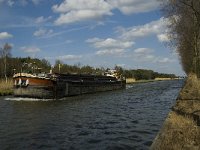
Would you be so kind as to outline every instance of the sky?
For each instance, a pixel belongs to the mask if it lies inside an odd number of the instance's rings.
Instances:
[[[56,60],[60,60],[64,63],[72,65],[76,64],[87,65],[94,67],[114,68],[115,64],[126,69],[150,69],[162,73],[173,73],[177,75],[184,75],[176,51],[167,46],[169,39],[167,35],[167,30],[168,19],[163,17],[160,11],[160,3],[156,0],[0,0],[0,46],[2,47],[4,43],[10,43],[12,46],[12,57],[25,57],[29,56],[33,58],[46,59],[53,65]]]

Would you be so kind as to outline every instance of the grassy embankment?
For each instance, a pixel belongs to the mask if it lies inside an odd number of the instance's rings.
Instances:
[[[194,75],[190,75],[186,81],[185,85],[184,86],[180,92],[175,105],[172,108],[172,109],[164,123],[162,128],[155,139],[152,145],[151,146],[151,150],[169,150],[167,149],[176,150],[182,149],[195,150],[199,150],[200,148],[200,94],[200,80]]]
[[[154,142],[151,147],[151,150],[169,150],[167,149],[174,150],[179,150],[183,149],[194,150],[199,150],[200,146],[199,144],[200,138],[200,132],[199,128],[193,118],[188,116],[182,115],[180,115],[173,111],[171,111],[168,115],[168,116],[163,125],[163,127],[159,133],[154,141]]]
[[[11,95],[13,92],[12,88],[13,86],[12,80],[10,78],[6,84],[5,80],[0,79],[0,96]]]

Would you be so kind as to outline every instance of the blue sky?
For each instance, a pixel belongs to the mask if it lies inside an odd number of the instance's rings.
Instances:
[[[89,65],[95,67],[106,67],[113,68],[116,64],[128,69],[136,69],[140,68],[147,69],[151,69],[158,72],[169,73],[173,73],[179,75],[184,75],[179,62],[178,56],[175,51],[165,45],[169,40],[167,36],[167,18],[162,17],[159,8],[159,2],[156,0],[0,0],[0,46],[7,42],[13,45],[12,54],[15,57],[25,57],[27,56],[47,59],[53,64],[58,59],[68,64],[74,64]]]

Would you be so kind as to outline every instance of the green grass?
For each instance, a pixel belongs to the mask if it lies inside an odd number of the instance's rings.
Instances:
[[[5,80],[1,79],[0,80],[0,96],[2,96],[11,95],[13,92],[13,84],[12,79],[9,79],[7,83],[6,82]]]

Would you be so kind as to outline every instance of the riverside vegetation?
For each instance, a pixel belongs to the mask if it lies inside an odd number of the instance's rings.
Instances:
[[[200,150],[200,86],[200,0],[161,0],[163,5],[162,9],[166,18],[168,18],[168,35],[172,48],[176,48],[177,52],[178,52],[183,69],[188,76],[184,86],[180,92],[175,105],[173,106],[171,111],[165,121],[162,128],[155,139],[150,149],[161,150],[169,149],[174,150],[184,149],[191,150]]]
[[[43,59],[42,60],[35,58],[34,59],[29,57],[25,58],[15,58],[7,57],[7,64],[6,77],[9,79],[6,83],[5,74],[5,70],[3,66],[3,64],[1,64],[0,71],[0,95],[8,95],[12,94],[12,81],[11,79],[14,73],[21,72],[21,70],[30,73],[43,71],[44,72],[48,72],[51,68],[53,72],[62,73],[66,73],[87,74],[92,74],[101,75],[103,74],[111,68],[102,68],[104,67],[99,68],[95,68],[88,65],[84,66],[79,65],[81,64],[71,65],[65,64],[61,61],[60,60],[56,60],[54,67],[51,67],[51,65],[47,60]],[[135,83],[139,83],[146,82],[154,81],[155,78],[176,78],[176,75],[172,74],[167,74],[155,72],[152,70],[139,69],[135,70],[128,70],[123,68],[119,66],[115,66],[114,70],[116,70],[125,77],[129,80],[130,79],[136,81]],[[1,62],[3,58],[0,58]]]
[[[28,57],[25,58],[11,57],[11,50],[12,46],[10,44],[6,43],[3,47],[0,48],[0,62],[2,62],[0,65],[0,95],[7,95],[12,94],[12,83],[11,79],[14,73],[21,72],[21,71],[29,73],[42,72],[46,72],[47,74],[50,70],[50,69],[54,72],[66,74],[66,73],[85,74],[90,74],[101,75],[105,73],[107,71],[111,69],[102,67],[99,68],[95,68],[88,65],[83,66],[79,63],[74,65],[69,65],[64,63],[60,60],[56,60],[54,66],[52,67],[49,61],[45,59],[32,58]],[[139,69],[135,70],[128,70],[123,68],[119,66],[115,66],[115,70],[120,74],[127,78],[133,78],[140,81],[143,80],[152,80],[156,78],[175,78],[176,76],[177,75],[171,74],[167,74],[155,72],[152,70]]]
[[[200,142],[199,144],[200,138],[200,99],[199,101],[200,93],[200,81],[195,74],[190,74],[187,79],[184,86],[180,92],[175,105],[172,107],[172,111],[168,114],[168,116],[165,121],[162,128],[155,139],[151,147],[152,150],[159,150],[172,149],[176,150],[183,149],[199,150],[200,146]]]
[[[12,88],[13,84],[11,79],[10,79],[6,82],[5,80],[1,79],[0,82],[0,96],[9,95],[11,95],[13,92]]]
[[[101,75],[105,73],[107,71],[111,69],[109,68],[99,67],[92,67],[88,65],[84,65],[84,66],[79,63],[74,65],[65,64],[60,60],[56,60],[54,66],[52,66],[48,60],[44,59],[32,58],[28,57],[24,58],[16,57],[12,57],[11,52],[12,47],[9,43],[5,43],[3,47],[0,47],[0,62],[2,62],[0,65],[0,78],[5,78],[7,81],[7,78],[12,77],[14,73],[18,72],[25,71],[28,73],[32,73],[40,71],[45,72],[49,72],[50,68],[53,72],[61,73],[92,74]],[[128,70],[116,65],[114,69],[120,74],[127,78],[133,78],[137,80],[149,80],[157,78],[175,78],[176,76],[177,75],[171,74],[167,74],[155,72],[152,70],[139,69],[133,70]]]

